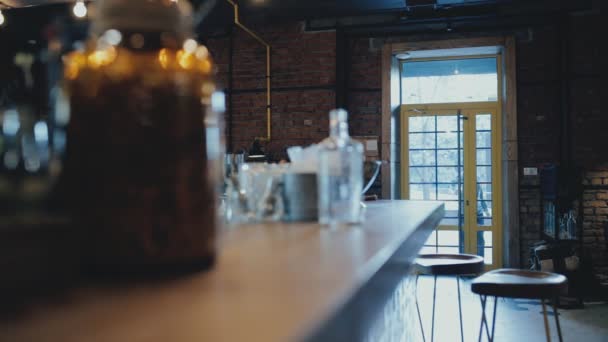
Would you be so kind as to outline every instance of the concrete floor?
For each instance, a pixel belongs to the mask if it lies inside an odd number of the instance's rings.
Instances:
[[[510,341],[546,341],[545,336],[542,312],[542,307],[539,301],[523,299],[498,299],[495,338],[495,342]],[[564,341],[589,342],[608,342],[608,303],[585,303],[584,309],[558,309]],[[437,286],[435,324],[435,341],[442,342],[455,342],[460,341],[460,330],[458,322],[458,315],[456,279],[452,277],[438,278]],[[463,313],[464,335],[465,341],[477,341],[480,326],[481,308],[479,297],[470,291],[470,280],[463,280],[461,284],[461,290]],[[430,341],[431,316],[432,310],[433,277],[420,277],[418,295],[421,312],[425,328],[426,340]],[[551,341],[558,341],[552,308],[549,312],[549,319],[552,334]],[[494,301],[493,297],[489,302],[486,313],[491,320]],[[422,341],[420,333],[418,341]]]

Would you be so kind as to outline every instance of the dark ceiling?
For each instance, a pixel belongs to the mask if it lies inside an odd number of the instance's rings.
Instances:
[[[374,30],[400,32],[406,26],[439,22],[442,26],[449,22],[455,28],[459,28],[459,22],[467,21],[468,25],[472,22],[484,21],[491,26],[527,25],[537,23],[542,25],[543,21],[552,20],[555,16],[565,12],[585,10],[592,8],[593,0],[239,0],[243,21],[252,24],[263,24],[285,21],[306,20],[308,29],[332,29],[337,27],[354,28],[364,31],[370,28],[370,33]],[[194,4],[212,1],[216,2],[213,10],[206,18],[204,23],[201,27],[202,31],[229,25],[233,16],[232,7],[224,0],[194,0]]]
[[[274,11],[287,11],[292,12],[299,11],[323,13],[324,12],[330,12],[334,13],[339,12],[343,13],[354,12],[385,11],[404,9],[406,5],[404,0],[309,0],[305,1],[297,0],[247,0],[241,2],[243,6],[253,10],[255,8]]]
[[[536,4],[549,8],[557,6],[565,7],[578,2],[590,2],[585,0],[462,0],[236,0],[246,13],[251,13],[269,15],[282,15],[288,17],[297,16],[301,17],[314,18],[326,16],[347,15],[382,13],[400,11],[412,11],[428,9],[435,10],[461,8],[472,8],[500,4],[518,4],[528,6]],[[17,8],[62,3],[72,3],[76,0],[0,0],[0,8],[5,7]],[[207,3],[215,3],[217,7],[227,3],[223,0],[189,0],[196,5]],[[90,3],[97,0],[85,0]]]
[[[476,29],[482,29],[487,26],[478,25],[483,19],[490,24],[508,26],[520,26],[542,21],[554,14],[575,10],[591,9],[593,0],[237,0],[241,8],[242,19],[244,23],[256,26],[284,21],[306,20],[308,29],[331,29],[339,26],[352,28],[370,34],[391,32],[402,33],[405,27],[419,25],[421,30],[443,27],[448,23],[456,29],[463,28],[467,25]],[[16,39],[19,35],[22,39],[32,39],[30,32],[38,32],[51,21],[59,18],[73,27],[86,28],[86,23],[77,21],[72,18],[70,8],[75,0],[0,0],[0,8],[13,7],[3,12],[8,24],[0,28],[0,37]],[[233,19],[233,10],[226,0],[187,0],[192,2],[195,8],[211,10],[202,12],[206,14],[198,29],[202,36],[208,35],[220,29],[224,31],[230,27]]]

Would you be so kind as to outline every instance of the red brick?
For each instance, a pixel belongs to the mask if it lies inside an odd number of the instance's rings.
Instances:
[[[584,204],[585,207],[592,207],[597,208],[606,207],[606,201],[585,201]]]
[[[597,193],[597,199],[602,200],[608,200],[608,192],[601,192]]]

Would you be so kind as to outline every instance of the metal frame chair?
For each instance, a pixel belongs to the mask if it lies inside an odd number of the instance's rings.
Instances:
[[[540,299],[542,306],[545,331],[547,341],[551,342],[551,337],[545,302],[553,299],[553,307],[557,331],[560,342],[564,341],[563,340],[559,319],[559,314],[557,308],[557,298],[566,286],[567,280],[565,276],[558,274],[545,272],[511,269],[499,269],[487,273],[473,280],[471,287],[472,291],[480,296],[482,312],[478,341],[482,341],[483,329],[485,325],[488,341],[492,342],[494,338],[497,306],[499,297],[510,298],[517,298]],[[491,332],[489,326],[486,316],[487,296],[494,296],[494,303]]]
[[[418,300],[418,279],[420,274],[427,275],[433,275],[434,279],[431,330],[431,342],[434,341],[434,330],[437,276],[441,275],[456,276],[457,282],[458,301],[461,341],[464,342],[464,336],[460,287],[460,277],[466,275],[477,275],[483,272],[484,264],[483,258],[475,255],[463,254],[423,254],[418,256],[414,264],[417,272],[415,288],[416,306],[423,341],[426,341],[422,319],[420,312]]]

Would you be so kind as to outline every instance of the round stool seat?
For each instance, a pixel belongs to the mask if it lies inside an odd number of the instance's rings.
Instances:
[[[488,272],[473,280],[471,288],[473,292],[481,295],[501,297],[539,299],[552,299],[558,296],[566,286],[567,280],[565,276],[558,274],[546,272],[512,269],[500,269]]]
[[[420,254],[414,262],[417,271],[422,274],[433,275],[461,275],[478,274],[484,271],[484,259],[479,256],[467,254]]]

